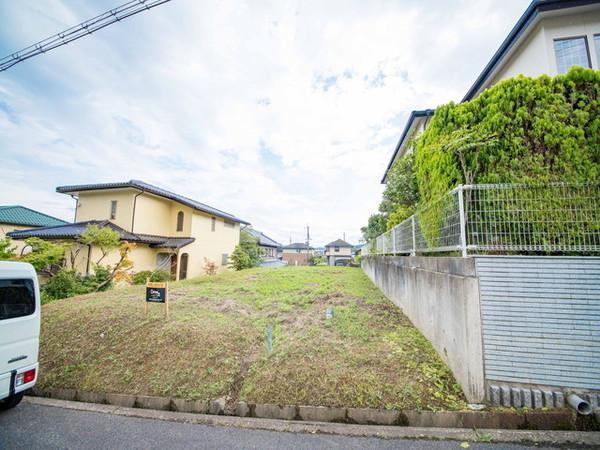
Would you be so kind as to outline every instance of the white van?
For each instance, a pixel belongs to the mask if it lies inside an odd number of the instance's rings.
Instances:
[[[34,386],[37,380],[38,372],[38,357],[40,326],[40,300],[38,280],[35,270],[30,264],[16,262],[0,261],[0,410],[12,408],[21,401],[24,391]]]

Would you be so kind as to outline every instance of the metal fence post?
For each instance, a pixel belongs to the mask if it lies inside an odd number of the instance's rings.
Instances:
[[[412,215],[411,218],[412,238],[412,243],[411,256],[416,256],[416,239],[415,220],[415,215]]]
[[[466,229],[466,225],[464,203],[464,194],[463,196],[464,188],[463,184],[459,185],[457,190],[458,198],[459,210],[460,232],[460,246],[462,257],[467,257]]]
[[[396,255],[397,251],[396,244],[396,226],[392,228],[392,244],[393,254]]]

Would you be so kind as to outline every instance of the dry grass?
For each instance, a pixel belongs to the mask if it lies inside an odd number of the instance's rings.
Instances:
[[[171,288],[171,320],[164,321],[162,305],[150,305],[150,314],[146,317],[143,311],[143,289],[137,287],[55,301],[43,307],[40,386],[209,399],[226,396],[233,402],[239,399],[267,403],[419,409],[458,409],[464,407],[463,397],[450,372],[438,357],[431,346],[400,311],[379,292],[359,269],[321,267],[291,268],[257,269],[176,283]],[[273,326],[273,352],[268,355],[265,343],[265,328]],[[326,308],[334,308],[334,319],[325,319]]]

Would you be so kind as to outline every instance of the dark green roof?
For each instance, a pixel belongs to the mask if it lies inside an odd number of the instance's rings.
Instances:
[[[68,222],[62,220],[28,208],[18,205],[8,205],[6,206],[0,206],[0,223],[6,223],[16,225],[32,226],[37,227],[56,226],[65,224]]]

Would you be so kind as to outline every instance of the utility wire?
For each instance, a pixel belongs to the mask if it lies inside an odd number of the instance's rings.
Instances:
[[[143,11],[153,8],[171,0],[133,0],[115,8],[107,11],[95,17],[20,50],[0,59],[0,72],[5,70],[27,59],[71,42],[94,32],[107,26]]]

